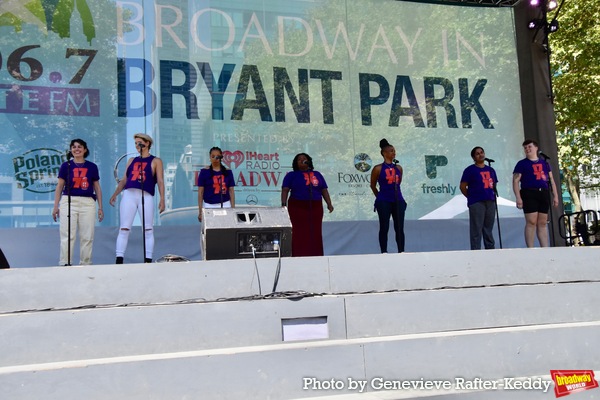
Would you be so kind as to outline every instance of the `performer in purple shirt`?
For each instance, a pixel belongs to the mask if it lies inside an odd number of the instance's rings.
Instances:
[[[485,165],[485,150],[481,147],[474,147],[470,153],[474,163],[465,169],[461,178],[460,187],[461,192],[467,199],[467,203],[469,210],[470,234],[470,242],[471,250],[477,250],[481,249],[482,236],[485,249],[495,249],[495,244],[493,234],[494,221],[496,208],[495,203],[497,178],[494,169],[489,166]]]
[[[202,222],[202,212],[203,208],[235,208],[235,193],[234,189],[235,183],[232,171],[226,168],[222,163],[223,153],[219,147],[214,147],[209,150],[210,161],[210,165],[200,171],[197,181],[198,193],[198,208],[199,206],[198,220]]]
[[[58,183],[55,192],[54,207],[52,213],[55,222],[60,216],[60,255],[59,266],[71,265],[73,249],[77,232],[79,230],[80,248],[80,265],[88,265],[92,263],[92,251],[95,228],[96,206],[96,199],[98,203],[97,217],[99,221],[103,221],[102,193],[99,181],[99,173],[97,165],[84,159],[90,154],[86,142],[81,139],[73,139],[70,144],[70,152],[73,159],[62,164],[59,171]],[[69,233],[69,218],[70,220],[70,236]]]
[[[324,199],[330,213],[334,211],[325,180],[319,172],[314,170],[312,159],[306,152],[295,155],[292,164],[293,171],[288,172],[284,178],[282,185],[281,201],[283,208],[287,206],[292,225],[292,256],[324,256],[322,234],[322,221],[324,213],[322,202]]]
[[[154,140],[146,134],[138,133],[134,135],[135,145],[140,155],[128,160],[127,167],[124,177],[120,180],[115,191],[110,199],[110,205],[115,206],[117,195],[123,191],[123,197],[120,203],[120,228],[116,244],[116,264],[122,264],[127,246],[129,235],[137,210],[144,224],[144,245],[145,249],[144,262],[152,262],[154,243],[153,225],[154,213],[154,200],[155,188],[157,184],[160,196],[159,207],[159,213],[163,212],[165,208],[165,202],[164,173],[162,160],[157,157],[150,155],[150,149]]]
[[[544,160],[540,160],[538,156],[539,146],[534,140],[528,139],[523,142],[523,147],[526,157],[518,162],[515,167],[513,173],[513,190],[515,194],[517,208],[523,209],[526,221],[524,234],[527,247],[534,247],[534,239],[536,234],[541,247],[548,247],[549,243],[548,238],[547,224],[548,220],[548,213],[550,206],[550,198],[549,187],[551,187],[553,198],[552,202],[554,207],[558,207],[558,197],[555,184],[549,164]]]
[[[395,149],[385,138],[380,141],[380,147],[384,162],[375,166],[371,174],[370,186],[376,198],[375,203],[375,209],[378,214],[380,226],[379,233],[379,241],[381,253],[387,253],[387,247],[390,215],[392,217],[394,225],[395,237],[399,253],[404,252],[405,248],[404,221],[407,204],[403,197],[400,186],[402,181],[403,169],[395,158],[396,154]],[[379,184],[379,190],[376,188]]]

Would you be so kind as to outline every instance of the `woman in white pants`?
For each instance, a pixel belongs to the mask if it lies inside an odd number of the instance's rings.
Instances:
[[[139,133],[134,135],[135,145],[140,155],[128,160],[126,172],[110,199],[110,204],[114,206],[117,195],[123,191],[123,196],[120,203],[120,228],[116,243],[116,264],[122,264],[124,260],[124,255],[127,247],[129,235],[136,213],[139,212],[140,216],[144,221],[144,237],[145,247],[144,262],[148,263],[152,262],[154,243],[153,223],[154,217],[154,197],[156,184],[160,193],[159,212],[163,212],[165,208],[164,191],[164,177],[163,164],[160,158],[150,155],[150,151],[153,141],[151,137],[145,134]],[[144,214],[142,217],[142,195],[144,203]]]

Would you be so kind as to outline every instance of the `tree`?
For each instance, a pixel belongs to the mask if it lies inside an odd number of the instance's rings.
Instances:
[[[558,15],[554,12],[549,14],[549,20],[556,15],[561,28],[550,36],[551,60],[556,118],[556,125],[560,167],[568,190],[573,202],[574,211],[581,211],[580,189],[600,186],[600,118],[598,114],[600,107],[600,27],[598,23],[600,16],[600,0],[564,1]]]

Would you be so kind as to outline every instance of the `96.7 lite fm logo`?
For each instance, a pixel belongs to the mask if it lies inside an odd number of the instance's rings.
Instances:
[[[51,51],[40,43],[13,48],[3,47],[0,52],[0,74],[2,79],[9,79],[8,83],[0,83],[0,113],[97,117],[100,113],[100,90],[96,88],[84,88],[80,86],[99,50],[66,47],[63,61],[52,60],[52,53],[57,49],[55,45]],[[32,0],[28,1],[0,1],[0,28],[4,26],[2,36],[10,32],[10,27],[16,32],[20,32],[24,25],[36,25],[42,35],[39,40],[45,40],[51,31],[70,44],[66,39],[71,38],[71,19],[80,21],[83,34],[90,45],[96,36],[96,26],[87,0],[79,0],[75,3],[71,0]],[[72,18],[76,12],[79,18]]]

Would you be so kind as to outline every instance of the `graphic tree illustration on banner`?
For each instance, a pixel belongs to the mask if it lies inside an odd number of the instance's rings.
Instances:
[[[22,31],[22,24],[33,24],[46,34],[49,31],[55,32],[62,38],[70,37],[70,21],[76,6],[82,21],[82,26],[85,36],[90,44],[96,35],[94,21],[89,7],[86,0],[34,0],[30,1],[16,0],[3,0],[0,4],[0,26],[13,26],[17,32]]]

